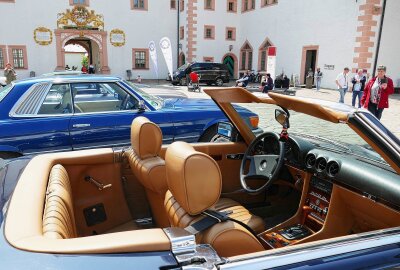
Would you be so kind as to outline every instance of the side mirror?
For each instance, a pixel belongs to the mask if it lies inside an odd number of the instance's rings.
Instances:
[[[139,100],[138,107],[138,111],[140,112],[144,112],[146,110],[146,106],[144,100]]]
[[[281,124],[283,128],[289,128],[289,115],[284,111],[280,109],[276,109],[275,112],[275,118],[277,122]]]

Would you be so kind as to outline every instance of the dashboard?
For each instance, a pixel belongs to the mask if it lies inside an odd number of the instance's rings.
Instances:
[[[367,160],[361,157],[337,151],[333,148],[331,149],[320,147],[307,139],[299,136],[291,135],[285,145],[285,164],[309,173],[314,177],[346,188],[358,193],[375,201],[379,201],[392,208],[400,209],[400,176],[396,173],[392,171]],[[254,149],[254,154],[279,154],[279,141],[272,135],[264,138]]]

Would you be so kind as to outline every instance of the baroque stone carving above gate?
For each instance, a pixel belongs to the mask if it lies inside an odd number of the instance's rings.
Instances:
[[[71,10],[67,9],[65,13],[58,13],[57,18],[57,28],[62,29],[69,29],[100,30],[104,30],[104,19],[103,15],[95,14],[94,10],[89,11],[86,7],[82,6],[76,6]]]

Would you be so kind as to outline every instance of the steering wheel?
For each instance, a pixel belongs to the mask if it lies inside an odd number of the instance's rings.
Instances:
[[[280,170],[284,162],[285,149],[285,144],[279,140],[279,135],[275,133],[271,132],[265,132],[254,139],[252,143],[250,144],[243,157],[240,169],[240,181],[243,189],[250,193],[258,193],[269,187],[277,178]],[[269,154],[253,155],[256,146],[266,137],[270,137],[274,139],[278,143],[279,147],[279,154]],[[251,179],[262,179],[266,182],[260,187],[256,189],[250,188],[247,182]],[[249,169],[247,174],[245,174],[246,165],[246,161],[250,161]]]

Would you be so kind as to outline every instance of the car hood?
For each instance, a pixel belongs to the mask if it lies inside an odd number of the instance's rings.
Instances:
[[[183,98],[181,99],[188,98],[188,97],[186,94],[179,91],[167,89],[154,88],[150,88],[142,87],[140,89],[147,93],[152,95],[157,96],[163,99],[172,98]]]
[[[212,100],[210,99],[190,98],[192,99],[176,98],[170,98],[164,100],[164,108],[178,109],[182,108],[188,108],[197,109],[195,108],[201,109],[205,107],[217,107],[216,103]]]

